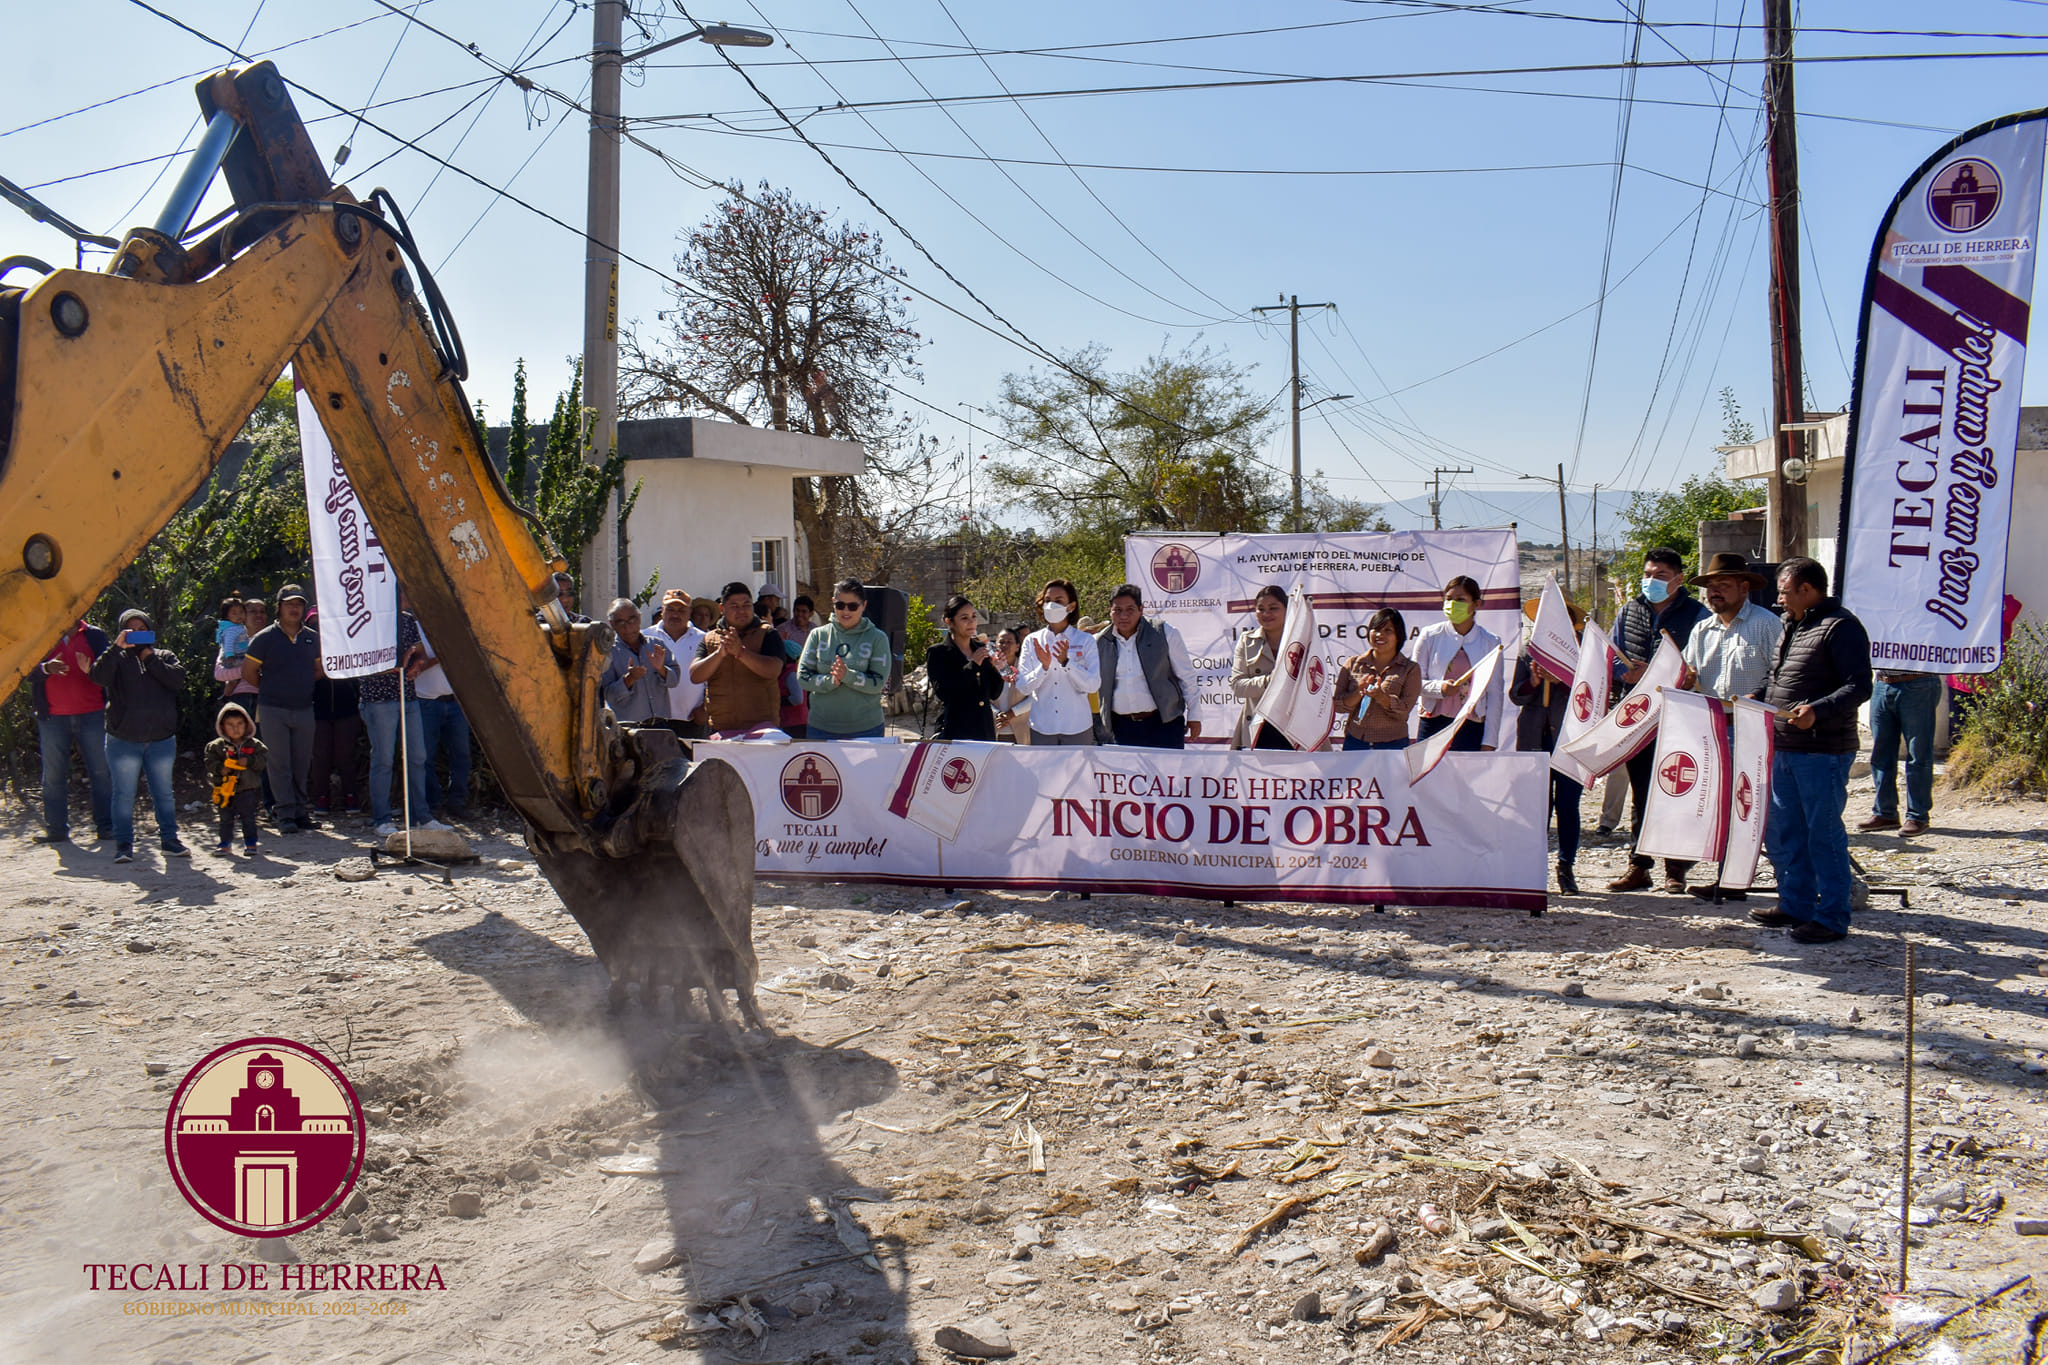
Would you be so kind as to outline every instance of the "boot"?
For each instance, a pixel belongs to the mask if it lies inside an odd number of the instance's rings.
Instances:
[[[1556,864],[1556,875],[1561,894],[1570,895],[1579,895],[1579,889],[1572,864],[1561,861]]]

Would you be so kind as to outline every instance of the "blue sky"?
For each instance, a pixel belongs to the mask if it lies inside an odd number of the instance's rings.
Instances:
[[[1724,384],[1761,431],[1769,405],[1759,0],[1649,0],[1640,33],[1629,0],[1551,0],[1463,5],[1394,0],[995,5],[964,0],[744,0],[695,17],[774,30],[777,47],[733,52],[767,94],[943,265],[1032,340],[1058,353],[1100,342],[1120,365],[1192,343],[1227,352],[1269,393],[1286,381],[1286,331],[1247,313],[1287,291],[1340,309],[1304,317],[1302,351],[1313,394],[1351,394],[1304,419],[1304,461],[1345,493],[1381,502],[1416,497],[1434,464],[1475,466],[1456,487],[1531,493],[1513,475],[1567,469],[1571,487],[1664,487],[1714,465]],[[320,150],[354,149],[338,180],[389,187],[404,207],[469,343],[472,393],[502,420],[517,356],[550,395],[581,342],[581,239],[477,182],[504,188],[574,226],[583,223],[586,121],[558,100],[518,90],[470,52],[368,0],[160,0],[159,7],[242,51],[273,55],[288,78],[455,163],[455,172],[298,93]],[[192,79],[225,56],[126,0],[70,0],[9,15],[15,53],[72,53],[91,34],[90,60],[18,61],[0,95],[0,172],[100,233],[152,218],[193,121]],[[2039,103],[2044,56],[1802,63],[1798,75],[1805,363],[1818,409],[1847,401],[1862,273],[1878,219],[1906,174],[1956,130]],[[677,235],[717,202],[699,179],[764,181],[881,231],[913,287],[1003,331],[772,113],[713,50],[691,43],[653,57],[626,87],[626,115],[673,164],[629,145],[624,159],[624,252],[667,269]],[[2044,0],[1802,0],[1801,58],[2048,52]],[[575,100],[586,93],[590,11],[556,0],[393,0],[422,20]],[[921,298],[924,417],[927,433],[958,446],[965,404],[988,406],[1004,374],[1043,361]],[[3,249],[67,259],[65,238],[0,207]],[[623,265],[621,315],[650,324],[666,302],[658,273]],[[1608,231],[1625,87],[1633,75],[1624,172]],[[1037,98],[1040,92],[1169,84],[1221,87]],[[654,37],[685,31],[676,9],[639,16]],[[1262,454],[1287,465],[1284,421]]]

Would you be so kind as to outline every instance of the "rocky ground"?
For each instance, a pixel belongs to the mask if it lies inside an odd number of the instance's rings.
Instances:
[[[952,1352],[1053,1362],[1622,1361],[1856,1361],[2028,1274],[2048,1271],[2048,1150],[2048,863],[2040,804],[1946,805],[1926,839],[1856,838],[1873,880],[1911,884],[1909,910],[1880,892],[1846,944],[1804,949],[1724,908],[1659,895],[1555,897],[1549,915],[1328,908],[762,884],[756,920],[770,1037],[606,1023],[602,979],[579,932],[504,825],[469,828],[485,861],[442,881],[414,870],[346,883],[359,828],[270,840],[261,860],[112,863],[104,850],[32,847],[25,807],[0,845],[7,955],[0,981],[0,1359],[178,1362],[514,1360],[936,1362]],[[292,1317],[152,1318],[129,1306],[179,1296],[88,1291],[85,1262],[220,1262],[256,1254],[198,1219],[168,1182],[161,1136],[171,1086],[220,1043],[261,1033],[303,1038],[344,1061],[374,1124],[359,1206],[270,1253],[326,1262],[438,1264],[443,1292],[266,1295],[313,1308]],[[1889,1360],[2036,1361],[2043,1286],[2025,1283]],[[1910,1292],[1897,1297],[1906,1007],[1902,966],[1909,939],[1918,952]],[[1581,857],[1588,888],[1617,873],[1618,848]]]

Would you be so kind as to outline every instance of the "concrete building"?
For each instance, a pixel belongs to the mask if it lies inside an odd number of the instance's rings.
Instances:
[[[2024,605],[2023,619],[2048,620],[2048,538],[2037,531],[2048,524],[2048,407],[2022,408],[2016,455],[2011,531],[2008,538],[2007,590]],[[1806,553],[1834,571],[1850,416],[1845,413],[1819,418],[1810,435],[1811,466],[1802,490],[1807,506]],[[1755,480],[1759,502],[1766,505],[1767,528],[1759,539],[1761,546],[1775,545],[1776,508],[1768,505],[1769,473],[1775,458],[1772,443],[1767,438],[1726,452],[1725,474],[1733,481]]]
[[[619,448],[626,458],[625,487],[641,484],[641,494],[628,526],[628,578],[635,592],[658,570],[660,589],[683,588],[698,597],[714,596],[725,583],[740,579],[756,589],[773,579],[792,597],[810,577],[808,555],[793,514],[792,480],[861,473],[866,453],[858,443],[699,418],[678,417],[621,421],[618,430]],[[615,565],[587,561],[583,609],[597,615],[614,594]],[[489,431],[492,460],[504,468],[507,427]],[[532,427],[536,451],[545,443],[546,427]]]

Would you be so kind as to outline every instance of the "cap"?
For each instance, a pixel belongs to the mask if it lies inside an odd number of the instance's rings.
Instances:
[[[763,583],[757,593],[757,597],[775,596],[779,598],[785,595],[781,586],[776,580],[771,579]]]
[[[148,612],[139,608],[130,608],[122,613],[118,619],[117,628],[117,633],[126,629],[131,621],[140,620],[147,624],[151,619]]]
[[[670,589],[665,591],[661,599],[664,606],[671,601],[683,603],[687,608],[693,600],[690,593],[681,589]]]
[[[295,600],[303,602],[309,601],[306,592],[300,584],[287,584],[279,589],[276,600],[281,605],[284,601]]]

